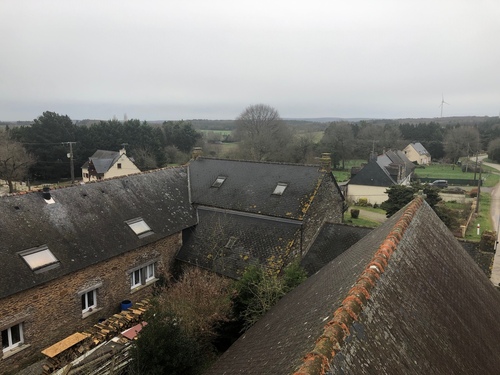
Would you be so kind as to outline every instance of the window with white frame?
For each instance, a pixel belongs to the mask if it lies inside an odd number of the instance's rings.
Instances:
[[[272,194],[281,196],[284,192],[287,187],[288,184],[286,183],[278,183],[275,189]]]
[[[93,290],[86,292],[81,295],[81,299],[82,313],[86,313],[91,311],[97,307],[97,289],[93,289]]]
[[[19,323],[1,331],[2,343],[2,349],[4,353],[13,349],[23,344],[24,341],[23,336],[23,330],[22,323]]]
[[[130,278],[131,286],[132,289],[142,285],[142,269],[137,269],[130,274]]]
[[[149,265],[146,268],[146,282],[147,282],[155,278],[155,265],[154,263]]]
[[[50,250],[46,245],[45,245],[34,248],[29,249],[18,253],[23,259],[30,268],[36,273],[43,272],[54,268],[59,266],[59,261]]]
[[[226,179],[226,177],[224,176],[218,176],[212,185],[212,187],[217,188],[218,188],[223,184]]]
[[[131,289],[134,289],[143,285],[145,285],[155,280],[156,280],[155,271],[156,263],[151,263],[135,269],[130,272],[130,279]]]
[[[154,233],[146,222],[141,218],[135,218],[137,219],[133,219],[126,221],[126,224],[133,230],[136,235],[140,238],[150,235]]]

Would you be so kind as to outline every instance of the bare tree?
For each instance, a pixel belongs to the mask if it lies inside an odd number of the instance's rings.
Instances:
[[[269,105],[261,104],[248,106],[237,118],[236,121],[237,126],[236,130],[237,134],[241,140],[241,147],[252,160],[279,160],[284,158],[286,154],[283,152],[293,140],[292,132],[288,126],[280,117],[278,111]]]
[[[335,122],[330,124],[325,131],[320,143],[322,149],[331,153],[332,155],[334,165],[336,166],[340,159],[342,162],[342,169],[345,169],[345,160],[352,157],[355,143],[352,127],[349,123],[339,122]]]
[[[456,163],[458,161],[459,157],[474,154],[480,150],[480,136],[477,128],[469,126],[461,126],[461,127],[450,129],[445,136],[445,144],[444,149],[447,157],[451,159],[452,163]]]
[[[10,139],[7,132],[0,132],[0,178],[6,180],[9,187],[9,194],[14,191],[13,181],[22,181],[27,175],[30,166],[34,164],[35,160],[25,149],[20,143]]]

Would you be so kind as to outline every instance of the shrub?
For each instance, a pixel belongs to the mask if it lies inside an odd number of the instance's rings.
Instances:
[[[379,204],[378,203],[374,203],[373,206],[373,208],[376,208],[374,209],[379,208]]]
[[[350,212],[351,214],[351,218],[357,219],[359,216],[360,210],[358,209],[351,209]]]
[[[366,198],[359,198],[357,205],[362,207],[366,207],[368,204],[368,199]]]
[[[473,198],[477,197],[478,193],[478,189],[477,188],[473,188],[469,193],[469,195],[472,199]]]
[[[480,244],[479,246],[481,251],[490,252],[494,252],[495,245],[496,241],[496,232],[492,231],[484,231],[481,235]]]

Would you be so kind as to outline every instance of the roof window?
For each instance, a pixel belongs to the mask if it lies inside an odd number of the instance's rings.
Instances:
[[[281,196],[284,192],[288,184],[286,183],[278,183],[273,193],[271,194],[276,195],[277,195]]]
[[[26,250],[18,253],[33,271],[36,273],[42,272],[58,267],[60,263],[59,261],[48,248],[46,245]]]
[[[226,178],[225,176],[218,176],[214,183],[213,182],[212,187],[219,188],[224,182]]]
[[[226,245],[225,244],[225,248],[232,249],[235,244],[237,240],[237,238],[232,236],[231,236],[228,241]]]
[[[153,234],[153,232],[146,222],[141,218],[137,218],[130,220],[126,221],[126,223],[134,232],[139,238],[142,238],[147,236]]]

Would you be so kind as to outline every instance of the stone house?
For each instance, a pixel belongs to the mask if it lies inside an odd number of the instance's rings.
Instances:
[[[403,151],[409,160],[416,163],[420,165],[429,165],[432,159],[430,154],[420,142],[412,142],[406,146]]]
[[[249,265],[260,264],[278,271],[298,256],[304,256],[324,222],[341,223],[343,213],[343,196],[330,170],[316,165],[306,165],[214,159],[200,157],[189,164],[189,176],[191,197],[199,216],[199,224],[184,233],[184,244],[177,257],[181,261],[211,270],[232,278],[238,278]],[[324,164],[329,165],[329,160]]]
[[[402,151],[395,151],[389,150],[378,156],[372,155],[367,164],[360,169],[351,171],[351,178],[347,185],[347,199],[351,202],[356,202],[362,198],[366,199],[369,204],[380,204],[389,198],[385,190],[394,185],[409,185],[415,166],[406,156]]]
[[[77,331],[82,330],[119,311],[122,302],[134,303],[151,295],[154,285],[163,277],[167,278],[176,257],[184,262],[213,270],[223,275],[237,278],[245,267],[256,262],[280,268],[293,257],[307,251],[323,223],[342,221],[343,198],[333,177],[326,167],[199,158],[186,166],[164,169],[65,188],[0,197],[0,329],[2,336],[2,350],[0,354],[0,373],[17,370],[40,356],[40,351]],[[214,252],[212,261],[207,263],[209,253],[201,253],[203,243],[192,239],[205,238],[205,246],[218,224],[222,229],[215,244],[221,252]]]
[[[340,374],[497,374],[500,367],[500,358],[497,354],[500,350],[500,293],[423,199],[418,197],[409,204],[306,280],[282,299],[228,349],[205,374],[284,374],[307,375]],[[333,248],[337,239],[330,239]]]
[[[1,261],[0,284],[0,330],[2,334],[2,350],[0,354],[0,374],[18,368],[40,356],[40,351],[76,331],[97,323],[99,319],[110,316],[120,310],[121,301],[139,301],[150,295],[154,284],[162,276],[167,274],[182,243],[182,230],[197,223],[196,213],[189,200],[186,166],[162,170],[94,183],[54,190],[2,197],[0,201],[0,257]]]
[[[140,171],[134,163],[132,159],[127,156],[125,148],[121,148],[119,152],[102,150],[97,150],[81,168],[83,181],[86,182],[112,178],[122,176],[126,176],[131,174],[140,173]]]

